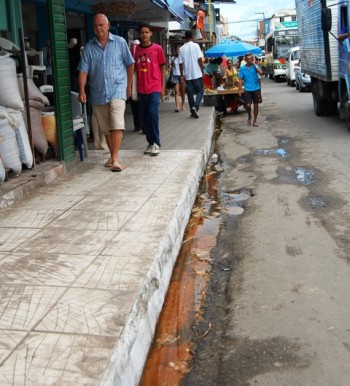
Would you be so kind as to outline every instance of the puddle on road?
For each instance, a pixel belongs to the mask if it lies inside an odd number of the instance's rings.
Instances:
[[[298,167],[294,169],[294,171],[297,175],[297,180],[302,183],[307,184],[311,184],[315,182],[315,174],[313,171],[306,169],[302,167]]]
[[[257,153],[261,155],[279,155],[282,157],[287,157],[288,155],[288,154],[285,149],[281,148],[277,148],[279,149],[261,149],[257,150]]]
[[[322,198],[323,197],[319,197],[311,196],[313,197],[309,197],[308,200],[310,206],[315,209],[316,208],[325,208],[327,205],[327,203],[326,199]]]

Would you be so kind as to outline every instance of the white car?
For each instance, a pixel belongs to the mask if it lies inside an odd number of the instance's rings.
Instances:
[[[296,86],[295,85],[295,74],[294,69],[295,67],[298,63],[300,59],[300,48],[301,47],[297,46],[289,49],[289,50],[286,57],[286,74],[287,84],[292,87]]]
[[[311,79],[310,75],[303,73],[303,72],[300,66],[300,63],[298,63],[298,65],[294,67],[295,77],[296,90],[298,90],[301,92],[302,92],[308,89],[309,90],[311,90]]]

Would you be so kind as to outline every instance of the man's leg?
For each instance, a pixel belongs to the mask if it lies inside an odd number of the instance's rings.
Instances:
[[[202,78],[199,78],[195,80],[194,81],[196,96],[195,107],[198,112],[200,105],[203,98],[203,82]]]
[[[150,128],[149,117],[148,108],[149,110],[149,95],[147,94],[139,94],[139,109],[140,125],[146,136],[146,139],[149,145],[153,145],[152,144],[149,132]]]
[[[186,80],[186,85],[188,101],[190,109],[191,112],[191,108],[194,107],[195,104],[194,99],[194,90],[192,80]]]
[[[248,120],[247,122],[249,126],[251,123],[252,118],[251,113],[251,103],[247,103],[246,106],[246,110],[248,114]]]
[[[248,118],[247,123],[249,125],[251,125],[252,118],[251,113],[251,106],[253,99],[252,101],[252,96],[250,92],[244,92],[244,97],[245,107],[248,114]]]
[[[135,101],[130,98],[130,102],[133,118],[134,127],[134,131],[139,131],[140,129],[139,109],[139,101]]]
[[[254,114],[253,125],[255,126],[257,125],[256,121],[257,123],[258,111],[259,113],[259,108],[257,103],[254,103]]]
[[[119,151],[123,135],[123,130],[111,130],[110,133],[111,150],[112,166],[120,166],[119,163],[118,157],[119,155]]]
[[[112,164],[112,171],[121,171],[121,167],[119,163],[119,151],[125,127],[125,122],[124,118],[125,114],[125,100],[119,99],[114,99],[108,104],[109,108],[110,134],[110,144]]]
[[[151,145],[156,144],[160,146],[159,122],[159,111],[160,97],[160,93],[158,92],[154,92],[149,95],[148,116],[149,114],[149,136],[150,142],[149,142]]]

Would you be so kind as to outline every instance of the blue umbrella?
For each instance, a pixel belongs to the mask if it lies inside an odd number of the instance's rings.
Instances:
[[[251,44],[241,41],[230,41],[230,40],[216,45],[205,51],[205,57],[220,57],[224,56],[228,57],[245,55],[247,52],[258,55],[262,53],[262,49]]]

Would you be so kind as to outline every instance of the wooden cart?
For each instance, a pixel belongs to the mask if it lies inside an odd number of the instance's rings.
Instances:
[[[239,106],[243,105],[241,98],[238,94],[238,89],[236,86],[235,88],[222,90],[204,90],[204,105],[209,106],[215,106],[216,109],[221,112],[225,115],[228,113],[227,109],[230,108],[230,112],[236,112]]]

